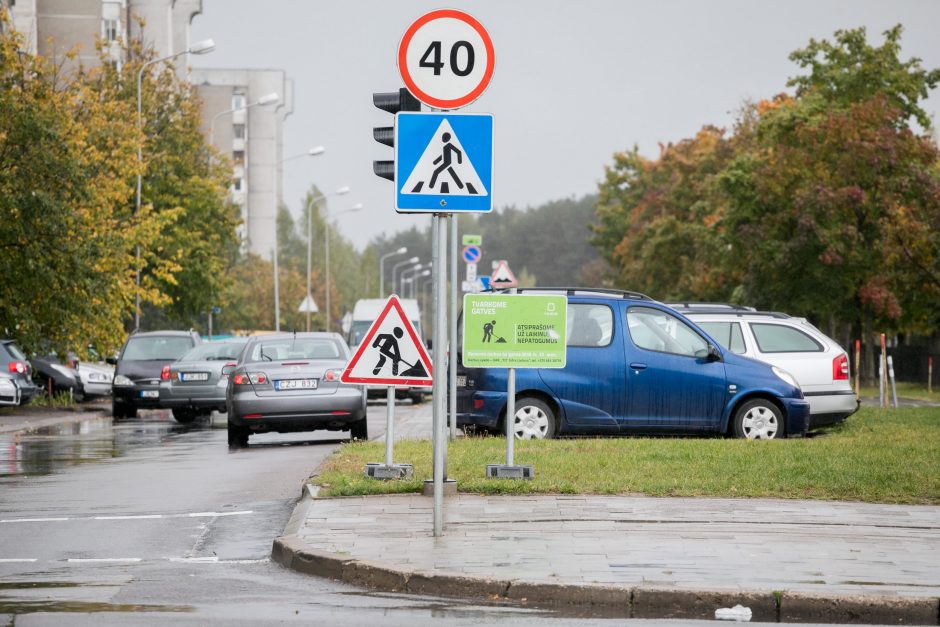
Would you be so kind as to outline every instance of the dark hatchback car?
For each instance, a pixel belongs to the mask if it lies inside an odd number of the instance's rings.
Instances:
[[[290,334],[279,333],[253,337],[246,346],[235,367],[227,367],[222,371],[230,376],[226,395],[229,447],[247,447],[249,435],[268,432],[286,433],[319,430],[350,431],[350,439],[368,440],[366,392],[362,386],[341,384],[340,378],[350,358],[349,348],[342,336],[335,333],[315,332]]]
[[[26,356],[13,339],[0,339],[0,370],[3,374],[4,381],[0,385],[0,404],[27,404],[36,393],[38,389],[31,379],[32,367]]]
[[[727,351],[697,326],[673,310],[638,293],[591,289],[547,289],[517,291],[566,294],[568,299],[567,365],[560,369],[517,369],[516,374],[516,400],[513,431],[518,439],[547,438],[567,434],[727,434],[749,439],[769,439],[806,434],[810,409],[793,377],[783,370]],[[458,425],[505,433],[507,374],[506,368],[464,368],[458,360]]]
[[[117,358],[107,358],[108,363],[115,365],[115,371],[112,390],[112,412],[115,419],[135,417],[139,408],[152,409],[161,408],[160,397],[160,385],[165,366],[174,362],[193,347],[202,342],[200,337],[195,331],[151,331],[131,334]]]

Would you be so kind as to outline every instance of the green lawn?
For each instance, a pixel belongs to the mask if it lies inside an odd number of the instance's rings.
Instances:
[[[897,397],[901,398],[940,403],[940,384],[934,385],[929,394],[925,384],[919,384],[904,382],[896,382]],[[877,398],[880,394],[877,385],[865,386],[861,386],[861,396]],[[893,396],[889,386],[889,399],[893,400]]]
[[[516,442],[515,463],[533,465],[535,477],[530,481],[485,479],[485,465],[505,463],[505,439],[496,437],[459,438],[448,447],[448,474],[462,492],[523,494],[536,493],[641,494],[662,496],[765,497],[846,500],[885,503],[940,504],[940,408],[904,408],[884,411],[865,407],[841,425],[814,432],[813,437],[773,441],[746,441],[723,438],[586,438]],[[414,464],[414,480],[382,482],[364,477],[365,463],[384,461],[384,441],[346,444],[326,462],[320,474],[312,479],[325,496],[354,495],[420,491],[424,479],[432,477],[432,450],[428,440],[395,443],[395,462]]]

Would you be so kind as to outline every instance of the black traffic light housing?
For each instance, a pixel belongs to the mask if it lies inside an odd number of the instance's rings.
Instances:
[[[412,112],[421,111],[421,102],[410,93],[407,88],[401,88],[396,92],[373,93],[373,105],[382,110],[394,114],[400,111]],[[394,182],[395,169],[393,160],[373,161],[373,171],[378,176]],[[394,148],[394,126],[374,127],[373,132],[374,139],[378,142]]]

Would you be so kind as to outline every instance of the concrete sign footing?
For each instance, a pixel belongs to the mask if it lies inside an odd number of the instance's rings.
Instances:
[[[389,480],[408,479],[413,476],[413,466],[410,464],[398,464],[386,465],[382,463],[367,463],[365,469],[365,476],[378,480]]]
[[[457,484],[456,480],[444,479],[443,484],[443,496],[455,496],[457,493]],[[434,493],[434,480],[425,480],[423,485],[422,496],[433,497]]]
[[[527,465],[498,465],[492,464],[486,466],[486,477],[496,479],[520,479],[531,480],[534,476],[534,471],[533,466]]]

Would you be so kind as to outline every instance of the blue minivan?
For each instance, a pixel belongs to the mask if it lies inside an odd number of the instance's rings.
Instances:
[[[502,292],[564,294],[568,297],[567,365],[560,369],[516,369],[514,432],[519,439],[550,438],[561,435],[674,434],[725,434],[748,439],[768,439],[805,435],[809,424],[809,406],[793,376],[779,368],[729,352],[692,322],[674,310],[639,293],[599,289],[565,288],[530,288]],[[458,359],[457,394],[457,424],[469,431],[476,429],[505,433],[508,370],[504,368],[464,368]]]

